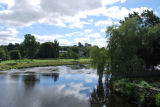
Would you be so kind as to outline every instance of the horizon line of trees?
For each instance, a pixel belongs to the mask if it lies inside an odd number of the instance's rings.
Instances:
[[[8,45],[4,46],[0,46],[0,59],[5,60],[11,59],[16,60],[26,58],[30,59],[37,58],[58,58],[59,56],[59,42],[56,40],[53,41],[55,42],[49,42],[41,43],[37,41],[36,40],[34,36],[35,35],[27,34],[23,36],[25,37],[25,38],[23,42],[19,44],[20,43],[14,43],[16,44],[9,43]]]
[[[89,52],[91,45],[87,43],[84,45],[79,42],[78,45],[79,46],[59,46],[59,42],[56,40],[55,40],[52,42],[46,42],[42,43],[38,42],[34,36],[35,35],[27,34],[25,35],[24,36],[24,40],[21,44],[17,43],[14,44],[10,43],[7,45],[1,45],[0,48],[0,59],[5,60],[13,59],[14,60],[23,59],[27,58],[28,59],[32,59],[36,58],[37,59],[54,58],[71,58],[75,59],[75,60],[80,58],[81,57],[89,57]],[[62,51],[62,54],[60,50],[64,51],[64,54]]]

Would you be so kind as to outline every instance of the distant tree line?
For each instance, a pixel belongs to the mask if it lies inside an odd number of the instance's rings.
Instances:
[[[79,41],[78,46],[62,46],[60,47],[60,51],[63,51],[60,53],[60,57],[65,58],[71,58],[78,59],[80,57],[89,57],[89,52],[91,48],[91,45],[87,46],[89,45],[86,46],[82,44],[81,44]]]
[[[4,60],[13,59],[15,60],[25,58],[31,59],[36,58],[58,58],[59,56],[59,42],[56,40],[53,41],[55,42],[46,42],[41,44],[37,41],[36,40],[34,36],[30,34],[27,34],[23,37],[25,37],[24,41],[21,43],[20,44],[16,43],[15,44],[9,43],[8,45],[4,46],[0,46],[0,59]]]
[[[33,59],[35,58],[39,59],[48,58],[70,58],[79,59],[81,57],[88,57],[89,55],[89,49],[91,46],[92,45],[83,46],[80,42],[78,46],[59,46],[59,42],[56,40],[52,41],[54,42],[49,42],[39,43],[34,36],[35,35],[27,34],[25,35],[24,36],[24,40],[21,44],[17,43],[14,44],[10,43],[7,45],[1,45],[0,48],[0,59],[5,60],[11,59],[16,60],[25,58],[29,59]]]

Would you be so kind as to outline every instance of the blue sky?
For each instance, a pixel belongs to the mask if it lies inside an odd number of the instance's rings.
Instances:
[[[160,0],[102,0],[72,0],[1,0],[0,3],[0,45],[5,45],[9,43],[22,43],[25,34],[33,34],[36,38],[36,40],[42,43],[44,42],[53,41],[56,39],[60,42],[60,45],[75,45],[79,42],[83,43],[90,43],[93,45],[97,45],[102,47],[107,45],[105,35],[105,31],[107,27],[113,25],[113,24],[118,25],[119,20],[123,20],[124,17],[128,15],[128,13],[135,11],[140,12],[147,9],[153,10],[160,17]]]

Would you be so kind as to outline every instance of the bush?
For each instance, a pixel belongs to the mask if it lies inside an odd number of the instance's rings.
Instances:
[[[138,84],[137,85],[137,81],[131,82],[130,80],[124,79],[120,79],[122,80],[117,80],[113,81],[113,90],[131,99],[132,100],[133,100],[138,104],[143,106],[146,107],[154,106],[155,104],[155,102],[157,106],[160,106],[160,92],[159,94],[155,96],[152,92],[150,88],[151,88],[153,87],[149,85],[146,81],[142,81]],[[156,98],[156,102],[155,101]]]
[[[123,79],[122,80],[118,80],[114,85],[115,90],[125,95],[129,96],[134,94],[134,88],[135,90],[133,83],[127,82],[127,80]]]
[[[13,50],[11,51],[10,52],[10,58],[14,60],[20,59],[21,58],[21,54],[20,54],[19,50]]]
[[[139,85],[144,87],[147,88],[151,88],[152,86],[145,81],[141,81]]]
[[[160,93],[155,96],[156,101],[156,105],[159,106],[160,106]]]
[[[67,52],[67,56],[68,58],[72,58],[76,60],[80,58],[80,55],[74,51],[70,49],[68,49]]]
[[[80,58],[79,54],[78,54],[74,52],[72,54],[73,56],[72,57],[76,60],[78,60]]]

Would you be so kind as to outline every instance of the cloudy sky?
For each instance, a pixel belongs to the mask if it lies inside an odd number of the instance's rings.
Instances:
[[[152,9],[160,17],[160,0],[0,0],[0,45],[5,45],[9,43],[22,43],[25,34],[34,34],[38,42],[54,41],[52,40],[57,39],[60,43],[60,45],[74,45],[79,42],[84,43],[90,43],[94,45],[97,45],[101,47],[106,45],[105,32],[106,27],[114,24],[118,24],[119,20],[121,20],[131,12],[136,11],[141,12],[146,9]]]

